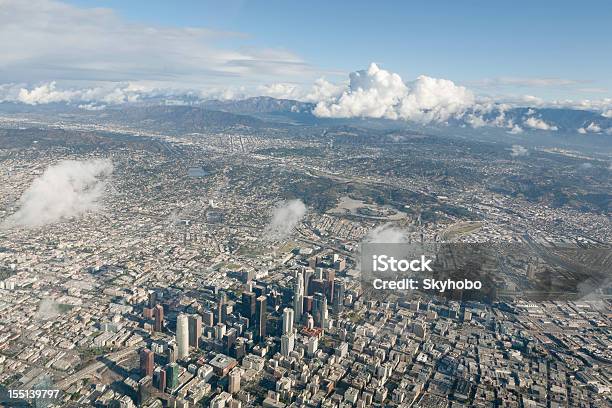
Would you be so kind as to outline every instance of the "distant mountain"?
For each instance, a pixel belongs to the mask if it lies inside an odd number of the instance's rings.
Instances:
[[[581,128],[586,128],[592,124],[599,126],[602,130],[612,128],[612,118],[606,118],[599,112],[590,111],[565,108],[540,108],[518,107],[504,111],[504,115],[505,119],[524,128],[529,127],[524,124],[529,118],[533,118],[541,120],[547,124],[556,127],[558,131],[563,132],[575,133]],[[493,120],[501,113],[497,110],[483,116],[488,120]]]
[[[217,100],[205,101],[200,104],[203,108],[240,114],[258,114],[267,113],[290,112],[297,113],[302,112],[306,112],[310,113],[314,107],[314,104],[292,100],[271,98],[273,97],[260,96],[262,97],[254,97],[242,100],[237,100],[221,101]]]
[[[252,116],[242,115],[226,112],[205,109],[198,106],[126,106],[109,108],[99,112],[88,112],[92,116],[107,121],[136,125],[144,128],[159,129],[172,132],[183,133],[196,132],[207,129],[216,128],[226,128],[236,126],[259,128],[265,126],[265,122]]]
[[[361,118],[319,118],[312,114],[315,104],[285,99],[277,99],[270,97],[254,97],[242,100],[219,101],[215,100],[202,102],[199,106],[209,109],[239,114],[251,115],[267,121],[312,125],[329,125],[348,124],[378,127],[403,127],[404,123],[383,119]],[[541,121],[561,132],[576,133],[580,129],[587,129],[591,124],[603,130],[612,128],[612,118],[606,118],[598,112],[565,108],[548,108],[518,107],[505,110],[503,114],[506,123],[511,122],[526,130],[533,129],[524,123],[530,118]],[[501,113],[499,109],[493,109],[490,113],[477,114],[489,122],[495,120]],[[466,117],[449,121],[449,125],[471,126]]]
[[[208,128],[225,128],[233,126],[246,126],[255,128],[271,126],[300,125],[328,127],[343,126],[356,126],[373,129],[402,129],[411,128],[417,130],[427,128],[472,128],[476,123],[467,115],[449,120],[447,124],[436,124],[422,125],[418,123],[395,120],[368,118],[323,118],[315,116],[312,112],[316,104],[286,99],[279,99],[263,96],[239,100],[211,100],[207,101],[150,99],[124,105],[96,106],[97,110],[80,109],[77,104],[56,103],[32,105],[10,102],[0,103],[0,113],[15,114],[36,114],[45,115],[60,114],[77,118],[81,116],[96,120],[120,122],[181,133],[197,131]],[[500,131],[507,132],[509,123],[519,126],[523,131],[556,130],[550,134],[561,134],[581,136],[611,136],[612,118],[605,117],[599,112],[565,108],[551,108],[519,107],[502,110],[498,107],[486,113],[478,112],[471,112],[486,123],[484,129],[493,127],[493,123],[503,117],[503,126],[497,126]]]

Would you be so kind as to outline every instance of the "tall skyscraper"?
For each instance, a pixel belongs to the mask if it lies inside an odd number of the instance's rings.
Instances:
[[[315,271],[311,268],[306,268],[303,274],[303,295],[305,296],[311,294],[311,292],[310,283],[314,276]]]
[[[238,392],[239,390],[240,392],[241,369],[237,367],[236,366],[229,374],[229,381],[228,392],[233,394]]]
[[[329,329],[329,319],[328,304],[327,297],[324,296],[323,298],[321,310],[319,311],[321,324],[321,328],[325,329]]]
[[[285,308],[283,311],[283,333],[281,334],[288,334],[293,332],[294,316],[294,310],[290,308]]]
[[[335,271],[332,269],[327,269],[326,271],[325,290],[326,290],[325,294],[329,301],[329,302],[333,302],[334,296],[334,289]]]
[[[242,301],[241,314],[249,320],[249,324],[252,325],[256,312],[256,296],[254,292],[242,292]]]
[[[226,325],[222,323],[217,323],[217,324],[215,327],[215,338],[220,341],[222,341],[223,337],[226,333]]]
[[[289,333],[287,334],[283,334],[281,337],[281,354],[286,357],[294,350],[295,342],[295,334],[293,333]]]
[[[214,324],[214,313],[210,310],[205,310],[203,313],[203,322],[205,326],[212,327]]]
[[[344,310],[344,306],[345,288],[344,282],[338,279],[334,280],[334,289],[333,310],[336,314],[340,313]]]
[[[155,321],[155,331],[160,332],[164,331],[163,330],[164,316],[164,310],[162,305],[158,304],[153,309]]]
[[[154,369],[154,353],[150,349],[146,348],[141,350],[140,357],[140,368],[142,376],[152,376]]]
[[[308,294],[313,296],[317,293],[321,293],[323,294],[325,293],[325,289],[326,281],[322,279],[313,279],[311,280],[309,285]]]
[[[176,338],[178,350],[177,358],[182,359],[188,356],[189,352],[189,330],[188,319],[187,315],[183,314],[179,314],[177,318],[176,333]]]
[[[170,363],[166,368],[166,377],[167,387],[171,389],[175,389],[178,386],[179,382],[179,367],[177,363]]]
[[[170,343],[169,345],[168,343],[167,357],[168,363],[173,363],[177,360],[178,352],[178,348],[176,344],[177,343]]]
[[[299,272],[295,280],[294,287],[294,302],[293,306],[294,310],[294,322],[297,323],[301,320],[303,314],[304,282],[304,278],[303,274]]]
[[[312,313],[315,323],[318,327],[322,327],[322,318],[323,304],[326,299],[322,292],[318,292],[314,294],[313,301]]]
[[[190,315],[188,319],[189,327],[189,346],[199,348],[199,344],[202,333],[202,316],[195,314],[197,315]]]
[[[167,379],[166,374],[167,376],[166,370],[162,369],[159,373],[158,381],[157,385],[159,390],[163,392],[165,392],[166,387],[167,383]]]
[[[263,295],[257,298],[256,300],[257,314],[256,318],[257,322],[257,335],[259,340],[263,340],[266,336],[267,316],[267,297]]]
[[[156,306],[157,302],[157,292],[153,291],[149,291],[148,294],[148,298],[149,308],[153,308]]]
[[[217,323],[223,323],[225,319],[225,317],[223,313],[224,306],[226,302],[226,296],[224,291],[219,291],[218,295],[217,308]]]
[[[229,355],[230,355],[234,352],[232,350],[239,332],[234,328],[232,328],[226,332],[222,339],[223,344],[224,354]]]

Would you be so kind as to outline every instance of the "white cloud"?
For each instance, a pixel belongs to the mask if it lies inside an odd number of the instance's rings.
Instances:
[[[591,122],[586,128],[582,127],[578,129],[578,133],[582,134],[593,133],[601,133],[603,129],[602,129],[600,125],[593,122]],[[610,133],[607,131],[610,129],[606,130],[606,133]]]
[[[22,226],[27,227],[37,227],[80,215],[86,212],[98,210],[107,179],[114,169],[111,160],[99,159],[81,161],[67,160],[48,167],[41,176],[35,179],[19,200],[19,209],[2,223],[2,227]]]
[[[369,231],[364,240],[365,243],[404,243],[409,242],[408,232],[392,224],[388,223],[379,226]]]
[[[381,69],[373,62],[368,69],[350,73],[348,86],[338,97],[319,102],[314,109],[314,114],[321,117],[366,117],[395,119],[399,118],[398,109],[400,101],[407,94],[408,89],[399,75]]]
[[[279,240],[288,237],[296,226],[299,223],[306,213],[307,209],[304,203],[298,199],[278,203],[276,207],[272,211],[272,215],[268,225],[265,229],[264,234],[265,238],[269,240]]]
[[[281,81],[313,79],[321,74],[292,52],[282,49],[246,48],[247,36],[241,33],[226,32],[199,27],[177,27],[135,23],[126,20],[110,9],[79,7],[53,0],[0,0],[0,75],[6,82],[25,83],[38,83],[54,79],[70,81],[103,81],[120,82],[138,79],[176,84],[207,85],[236,83],[237,79],[265,81]],[[228,38],[234,45],[228,45]]]
[[[323,78],[320,78],[315,81],[313,86],[310,92],[305,95],[304,100],[310,102],[315,102],[328,101],[338,97],[342,94],[346,87],[348,83],[335,84],[330,82]]]
[[[40,103],[45,104],[55,102],[66,102],[72,100],[77,94],[73,91],[56,91],[56,82],[49,82],[51,83],[44,84],[30,90],[22,88],[17,96],[17,100],[23,103],[34,105]]]
[[[364,117],[411,120],[422,123],[437,122],[444,122],[452,117],[461,115],[475,103],[475,97],[470,91],[463,87],[455,85],[452,81],[424,76],[420,76],[410,84],[406,84],[399,75],[385,70],[372,63],[368,69],[350,73],[348,82],[341,93],[320,101],[314,109],[314,114],[321,117]]]
[[[514,157],[526,156],[529,154],[528,149],[520,145],[513,145],[511,151],[511,156]]]
[[[299,85],[290,83],[271,83],[273,84],[263,85],[257,87],[258,95],[263,96],[267,96],[280,99],[302,99],[303,95],[303,90]]]
[[[593,122],[592,122],[587,126],[586,130],[590,132],[596,133],[600,133],[602,130],[602,128],[597,124]]]
[[[509,132],[511,134],[518,134],[523,133],[523,129],[519,126],[515,124],[515,126],[514,124]]]
[[[610,109],[606,110],[606,111],[602,113],[602,116],[606,118],[612,118],[612,109]]]
[[[548,124],[544,120],[537,118],[533,117],[529,117],[523,122],[525,126],[533,129],[542,130],[548,130],[555,131],[559,129],[556,126]]]

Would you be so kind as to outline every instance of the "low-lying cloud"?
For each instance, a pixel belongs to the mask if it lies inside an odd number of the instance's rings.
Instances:
[[[550,124],[541,119],[533,117],[529,117],[523,122],[524,126],[534,129],[539,130],[546,130],[555,131],[559,129],[555,126]]]
[[[520,145],[514,145],[512,146],[511,151],[511,156],[514,157],[527,156],[529,153],[528,149]]]
[[[407,231],[393,224],[389,223],[378,226],[370,231],[369,232],[364,239],[364,243],[377,243],[381,244],[386,243],[405,243],[409,242],[409,236]]]
[[[2,222],[2,227],[38,227],[81,215],[89,211],[99,210],[107,181],[113,170],[112,161],[104,159],[83,160],[85,161],[66,160],[48,167],[41,176],[35,179],[19,200],[17,211]]]
[[[265,229],[264,234],[265,238],[269,240],[276,240],[283,239],[289,236],[297,225],[303,218],[307,211],[305,204],[300,199],[295,199],[293,200],[285,201],[278,203],[272,211],[272,215],[268,225]]]

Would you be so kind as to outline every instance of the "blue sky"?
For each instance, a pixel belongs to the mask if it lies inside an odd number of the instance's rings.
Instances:
[[[203,97],[233,98],[260,94],[317,101],[310,90],[317,79],[324,78],[332,83],[323,85],[324,91],[335,92],[333,86],[347,82],[349,73],[367,69],[373,61],[387,73],[396,73],[408,85],[420,75],[449,80],[472,91],[478,97],[488,97],[497,101],[527,100],[531,103],[597,101],[586,105],[609,109],[612,90],[612,23],[612,6],[608,0],[583,2],[555,1],[354,1],[225,1],[3,0],[0,18],[0,100],[41,101],[102,100],[106,103],[119,103],[133,95],[168,90],[192,91]],[[401,84],[385,96],[384,83],[378,78],[370,85],[383,98],[403,93]],[[424,85],[436,87],[439,97],[445,97],[446,84],[423,81]]]
[[[612,6],[609,1],[515,1],[509,2],[487,1],[394,1],[384,2],[362,1],[209,1],[103,1],[82,0],[69,2],[82,7],[109,7],[130,21],[176,27],[195,26],[243,33],[248,36],[232,44],[242,47],[265,47],[285,49],[297,55],[321,71],[352,71],[365,68],[371,62],[378,62],[384,67],[409,79],[421,74],[451,79],[486,92],[535,93],[544,98],[596,98],[610,94],[612,65]],[[528,79],[555,79],[578,82],[574,84],[547,82],[530,83]]]

